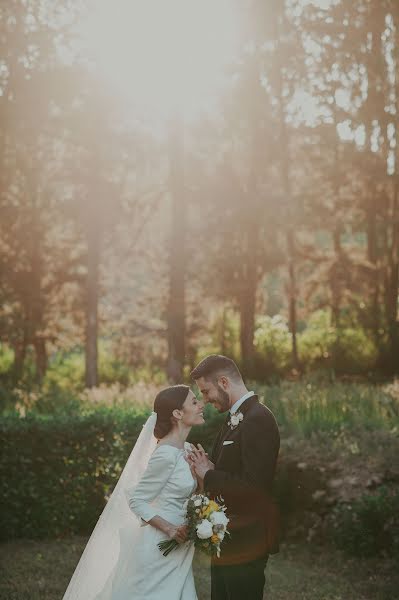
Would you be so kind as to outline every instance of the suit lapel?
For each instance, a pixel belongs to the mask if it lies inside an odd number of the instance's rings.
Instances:
[[[220,430],[215,442],[214,446],[212,450],[212,462],[216,463],[218,459],[224,442],[229,438],[230,434],[234,432],[236,428],[232,430],[227,424],[230,418],[230,413],[228,413],[225,422]],[[245,415],[251,406],[255,405],[258,401],[258,395],[253,395],[243,402],[243,403],[237,411],[242,413],[245,420]]]
[[[212,448],[211,456],[212,458],[212,462],[216,463],[216,458],[219,453],[220,447],[222,443],[224,437],[229,430],[227,423],[230,417],[230,416],[229,412],[222,426],[219,431]]]

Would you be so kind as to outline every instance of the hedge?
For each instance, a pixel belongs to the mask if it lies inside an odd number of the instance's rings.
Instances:
[[[106,410],[82,416],[53,416],[49,417],[29,416],[25,418],[7,417],[0,418],[0,476],[2,483],[2,492],[0,502],[0,539],[5,540],[22,537],[36,538],[68,535],[72,533],[87,534],[92,530],[105,504],[106,498],[111,492],[136,441],[147,414]],[[200,442],[208,449],[220,423],[219,416],[208,420],[207,425],[192,431],[190,441]]]
[[[0,475],[2,483],[2,492],[0,500],[0,539],[60,537],[72,534],[88,535],[92,530],[116,482],[147,417],[146,413],[109,409],[78,416],[40,416],[32,414],[25,418],[13,417],[0,417]],[[282,535],[306,537],[317,522],[330,515],[334,531],[327,536],[350,554],[374,554],[383,552],[397,555],[399,547],[399,536],[397,515],[399,495],[393,490],[360,499],[349,504],[338,504],[334,510],[336,499],[330,497],[329,481],[335,473],[312,463],[305,468],[297,461],[301,454],[295,446],[286,446],[281,453],[275,485],[275,493],[282,515]],[[211,406],[206,406],[206,424],[192,430],[188,441],[200,442],[208,451],[225,415],[217,415]]]

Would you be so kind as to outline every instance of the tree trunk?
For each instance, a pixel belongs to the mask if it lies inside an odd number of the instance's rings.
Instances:
[[[335,261],[335,267],[330,280],[332,300],[331,305],[332,327],[338,328],[340,323],[341,285],[340,278],[341,280],[341,263],[342,259],[341,236],[341,227],[338,222],[335,226],[333,233],[333,237]]]
[[[13,345],[14,354],[14,358],[12,370],[12,379],[14,384],[16,384],[21,380],[23,373],[24,364],[26,355],[27,344],[26,335],[24,334],[23,338],[14,342]]]
[[[182,381],[185,358],[185,285],[186,259],[186,229],[187,225],[184,180],[183,123],[180,115],[175,115],[170,129],[170,184],[172,207],[172,217],[170,241],[169,266],[169,296],[167,320],[168,332],[168,350],[167,373],[169,379],[175,383]]]
[[[376,191],[374,186],[370,191],[370,195],[366,210],[367,244],[367,254],[368,260],[374,265],[374,274],[372,278],[371,301],[371,309],[372,313],[371,324],[374,338],[379,344],[380,338],[381,319],[379,298],[380,294],[380,271],[379,262],[378,241],[377,218]]]
[[[46,373],[48,364],[48,359],[45,339],[41,337],[37,337],[34,341],[35,352],[36,356],[36,378],[38,382],[41,382]]]
[[[227,310],[225,306],[224,305],[222,312],[221,328],[220,333],[220,344],[221,354],[224,355],[226,354],[226,324]]]
[[[341,238],[342,224],[341,226],[340,203],[341,194],[340,185],[340,162],[339,141],[336,142],[334,152],[334,166],[333,181],[335,217],[334,229],[332,234],[333,238],[334,256],[334,267],[330,277],[331,297],[331,319],[333,327],[338,328],[340,319],[341,291],[341,273],[342,253]],[[337,125],[335,119],[335,126]]]
[[[292,348],[292,365],[294,369],[299,370],[299,362],[297,342],[297,309],[296,311],[297,301],[296,276],[295,269],[295,236],[293,228],[289,227],[287,234],[288,266],[288,273],[289,277],[288,284],[289,308],[289,325],[291,334]]]
[[[297,342],[297,305],[296,264],[294,218],[295,212],[293,206],[293,198],[290,179],[290,159],[289,136],[285,116],[285,101],[289,102],[289,97],[285,100],[286,97],[284,87],[284,53],[282,47],[278,53],[279,58],[281,62],[276,64],[276,69],[278,69],[277,84],[278,110],[279,114],[280,146],[280,167],[281,183],[284,194],[285,209],[287,226],[286,238],[288,276],[288,297],[289,325],[291,336],[291,362],[294,369],[299,370],[299,362]],[[285,2],[279,2],[275,17],[275,38],[280,41],[284,38],[286,21],[285,12]]]
[[[97,387],[98,383],[98,310],[100,246],[98,223],[94,220],[87,224],[87,277],[86,300],[86,329],[85,352],[85,383],[87,388]]]
[[[254,341],[255,319],[255,310],[257,283],[256,273],[249,263],[250,271],[245,279],[245,287],[242,291],[239,308],[240,310],[240,345],[244,374],[248,376],[251,375],[254,357]]]
[[[291,345],[292,367],[299,371],[299,362],[297,342],[297,297],[296,274],[295,266],[296,262],[294,220],[294,211],[292,205],[293,200],[290,182],[289,163],[289,153],[288,134],[285,121],[284,111],[282,103],[282,91],[281,89],[280,104],[280,120],[281,142],[282,153],[281,162],[281,176],[285,199],[286,206],[287,228],[286,239],[288,271],[288,293],[289,315],[289,325],[291,336]]]
[[[374,187],[370,191],[370,195],[369,200],[367,204],[367,211],[366,215],[367,223],[367,253],[368,259],[371,263],[376,264],[378,256],[377,247],[377,229],[376,206],[375,195],[376,191]]]
[[[35,350],[35,360],[36,370],[35,377],[37,382],[41,383],[47,369],[47,355],[45,339],[41,336],[41,332],[45,330],[45,314],[46,298],[43,292],[43,281],[45,277],[44,252],[42,241],[44,237],[44,229],[41,218],[40,211],[40,203],[39,199],[43,192],[39,182],[37,170],[32,163],[29,170],[29,179],[32,197],[30,235],[31,239],[30,258],[30,295],[28,300],[29,312],[29,341],[33,346]]]
[[[389,259],[389,282],[387,292],[386,306],[390,352],[392,367],[391,371],[397,375],[399,372],[399,323],[398,319],[399,291],[399,142],[398,127],[395,125],[396,138],[394,183],[392,197],[391,222],[391,249]],[[399,8],[397,3],[391,3],[396,6],[391,6],[395,29],[395,38],[394,59],[397,68],[399,61]],[[396,118],[399,110],[399,78],[395,77],[395,98]]]
[[[399,333],[398,310],[399,276],[399,174],[395,178],[392,203],[391,216],[392,229],[391,232],[391,243],[387,273],[385,291],[385,307],[388,329],[389,342],[390,372],[394,373],[399,371],[399,363],[398,359],[399,353]]]
[[[339,360],[341,342],[340,319],[342,280],[343,276],[342,269],[343,256],[341,242],[341,234],[342,228],[340,211],[341,205],[341,177],[340,162],[339,141],[337,140],[334,150],[334,167],[333,179],[334,201],[334,217],[333,234],[334,260],[333,267],[330,273],[331,303],[331,325],[336,331],[335,340],[332,347],[332,363],[335,371],[338,368]],[[335,127],[337,123],[335,119]]]

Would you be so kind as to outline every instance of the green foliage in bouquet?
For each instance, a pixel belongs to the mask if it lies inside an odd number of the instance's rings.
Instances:
[[[221,548],[222,543],[226,534],[228,534],[227,527],[229,520],[225,514],[226,508],[223,503],[223,498],[210,499],[208,494],[195,494],[187,500],[186,515],[186,521],[188,528],[188,533],[187,540],[193,542],[195,547],[209,556],[220,556]],[[174,539],[161,541],[158,545],[158,547],[165,557],[178,546],[178,542]]]

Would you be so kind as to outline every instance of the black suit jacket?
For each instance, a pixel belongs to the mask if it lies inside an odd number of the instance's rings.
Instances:
[[[213,559],[214,564],[240,564],[254,560],[271,552],[277,552],[278,514],[271,497],[272,486],[280,444],[279,430],[273,414],[267,407],[259,403],[258,396],[252,396],[243,403],[237,412],[243,413],[243,419],[237,427],[232,429],[227,425],[228,416],[215,441],[211,455],[211,459],[216,468],[207,472],[204,479],[204,490],[214,497],[222,496],[227,508],[227,515],[230,519],[229,528],[231,536],[226,536],[222,546],[221,559]]]

